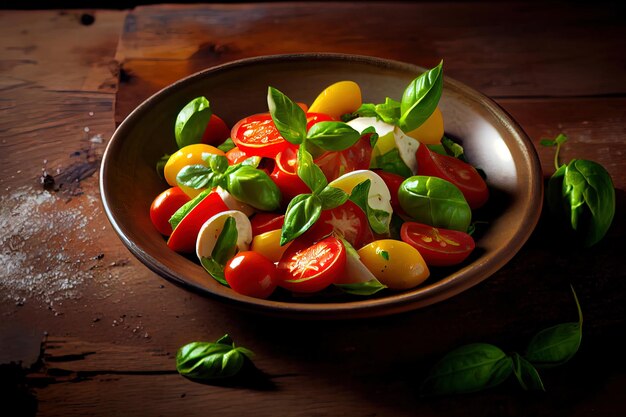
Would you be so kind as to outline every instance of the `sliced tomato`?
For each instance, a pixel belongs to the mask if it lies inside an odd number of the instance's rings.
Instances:
[[[328,237],[310,246],[303,248],[295,242],[286,251],[277,266],[278,272],[278,285],[293,292],[310,293],[319,291],[327,287],[337,280],[344,271],[346,263],[346,251],[341,241],[334,237]]]
[[[353,146],[345,150],[337,152],[326,152],[316,159],[315,162],[321,169],[329,182],[348,172],[364,169],[369,169],[371,157],[372,149],[370,142],[370,135],[364,135]]]
[[[402,241],[406,242],[417,249],[424,259],[427,265],[434,266],[446,266],[458,264],[464,261],[475,248],[475,243],[472,237],[468,234],[460,231],[437,228],[427,225],[415,222],[406,222],[402,225],[400,233]]]
[[[306,114],[307,120],[307,125],[306,127],[307,131],[315,124],[319,122],[326,121],[334,121],[338,120],[329,115],[321,113],[308,113]]]
[[[188,213],[183,218],[174,230],[169,238],[167,244],[169,248],[177,252],[190,253],[195,252],[197,238],[202,225],[212,216],[221,212],[229,210],[217,192],[211,192],[204,198]]]
[[[374,170],[383,180],[387,186],[390,192],[391,196],[391,204],[394,212],[399,213],[404,213],[399,203],[398,194],[399,187],[405,179],[405,178],[397,174],[396,174],[381,170]]]
[[[460,189],[468,203],[471,209],[475,209],[484,205],[490,197],[486,183],[474,167],[454,157],[439,154],[428,149],[428,146],[419,146],[416,155],[418,166],[418,175],[435,176],[446,180],[454,184]]]
[[[252,232],[253,236],[254,236],[274,230],[282,228],[284,221],[284,214],[271,213],[263,212],[259,212],[253,216],[251,220]]]
[[[228,160],[230,165],[234,165],[242,162],[249,157],[247,154],[242,151],[239,147],[235,146],[235,147],[228,151],[225,155],[226,156]]]
[[[351,245],[357,249],[370,242],[373,238],[366,215],[361,208],[349,200],[341,206],[328,210],[322,211],[319,220],[304,234],[310,241],[315,242],[334,233],[348,241]]]
[[[173,187],[164,191],[155,198],[150,207],[150,217],[153,224],[160,233],[166,236],[171,235],[172,229],[169,220],[174,213],[183,205],[190,200],[190,197],[182,190],[178,187]]]
[[[270,158],[274,158],[279,152],[290,145],[280,134],[275,125],[269,113],[263,113],[250,116],[241,120],[233,126],[231,133],[231,137],[234,142],[242,151],[251,156],[261,156]]]
[[[267,298],[272,294],[277,285],[277,270],[274,263],[264,256],[256,252],[250,251],[242,251],[228,261],[224,269],[224,277],[232,289],[238,293],[252,297],[259,298]]]
[[[280,189],[283,199],[283,204],[285,205],[298,194],[308,193],[311,191],[308,187],[297,174],[297,148],[289,146],[277,154],[273,171],[269,176]]]
[[[225,123],[218,115],[212,114],[208,124],[203,134],[201,142],[209,145],[216,146],[216,147],[225,141],[230,135],[230,130]]]

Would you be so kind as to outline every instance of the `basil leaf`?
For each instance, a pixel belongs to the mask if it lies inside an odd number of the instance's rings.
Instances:
[[[200,260],[201,264],[206,271],[217,281],[221,284],[227,287],[230,287],[224,276],[224,267],[213,258],[211,257],[201,257]]]
[[[374,104],[368,103],[364,104],[354,113],[362,117],[374,117],[387,123],[397,125],[401,115],[401,111],[400,110],[401,106],[400,102],[387,97],[384,104]]]
[[[222,176],[213,172],[210,168],[203,165],[189,165],[182,168],[177,175],[176,180],[179,185],[184,185],[194,189],[198,189],[212,187],[219,184]]]
[[[377,209],[373,209],[369,204],[369,190],[372,182],[368,179],[356,185],[352,191],[349,199],[361,208],[367,216],[370,226],[375,233],[382,234],[386,234],[389,232],[390,214],[385,211]]]
[[[208,124],[212,114],[209,102],[205,97],[197,97],[183,107],[177,116],[175,123],[175,136],[178,147],[182,148],[189,145],[201,142],[202,136]]]
[[[498,385],[508,378],[512,371],[512,360],[501,349],[489,344],[477,343],[463,346],[447,354],[432,368],[421,389],[423,395],[438,395],[475,392]]]
[[[310,189],[314,193],[320,192],[329,183],[321,169],[315,164],[312,156],[305,148],[305,146],[300,146],[297,155],[297,174]]]
[[[438,177],[422,176],[413,176],[406,179],[401,185],[398,192],[398,197],[400,205],[405,212],[418,222],[428,224],[432,226],[466,232],[471,222],[472,212],[461,191],[453,184]]]
[[[226,183],[224,187],[234,198],[262,211],[273,211],[279,208],[281,199],[281,193],[278,187],[267,174],[263,171],[247,165],[242,165],[237,169],[226,173]]]
[[[398,148],[394,148],[383,155],[379,155],[375,157],[370,167],[374,169],[377,168],[387,172],[393,173],[401,176],[405,178],[409,177],[413,174],[411,170],[403,161],[400,156]]]
[[[340,189],[328,185],[322,189],[322,190],[318,195],[322,203],[322,210],[327,210],[335,208],[342,205],[348,200],[349,196],[347,193]]]
[[[350,294],[355,295],[366,296],[370,296],[388,287],[375,279],[369,280],[371,281],[349,284],[333,284],[338,288],[344,292]]]
[[[291,143],[299,145],[305,140],[307,134],[306,129],[307,119],[304,111],[295,103],[280,91],[272,87],[268,87],[268,93],[267,100],[270,114],[276,127],[284,139]]]
[[[532,338],[526,351],[525,358],[538,368],[548,368],[560,365],[568,361],[575,355],[579,348],[582,337],[582,326],[583,320],[582,311],[575,292],[573,288],[572,289],[579,316],[579,320],[576,324],[575,322],[561,324],[542,330]]]
[[[366,128],[361,132],[361,137],[366,136],[364,135],[369,135],[370,145],[372,149],[375,147],[377,142],[379,138],[378,134],[373,126],[370,126]]]
[[[220,265],[224,266],[237,252],[237,245],[238,233],[236,225],[236,220],[232,217],[228,217],[225,221],[223,228],[212,251],[211,257],[217,261]]]
[[[516,377],[521,386],[525,390],[540,390],[545,391],[544,385],[536,368],[532,364],[515,352],[512,354],[513,370]]]
[[[233,377],[242,369],[246,356],[249,360],[253,354],[250,350],[242,347],[235,347],[228,335],[225,335],[216,342],[192,342],[180,348],[177,353],[176,358],[176,367],[178,372],[182,375],[189,378],[201,380],[212,380]]]
[[[202,159],[206,162],[208,167],[213,171],[217,173],[224,173],[229,166],[229,162],[227,157],[223,155],[219,155],[208,153],[202,153]]]
[[[333,121],[324,121],[314,124],[307,133],[307,141],[327,151],[341,151],[349,148],[355,144],[360,139],[361,134],[346,123]]]
[[[168,219],[173,231],[183,218],[201,201],[208,195],[212,192],[211,188],[203,191],[194,198],[186,203],[182,206]]]
[[[401,115],[398,124],[401,129],[406,132],[411,131],[419,127],[429,118],[436,108],[441,96],[443,85],[442,72],[443,60],[439,65],[425,72],[412,81],[407,87],[403,94],[400,107]]]
[[[164,169],[171,155],[169,154],[165,154],[157,161],[156,165],[156,169],[158,176],[162,179],[164,179]]]
[[[236,147],[235,143],[233,142],[232,138],[227,138],[223,143],[216,147],[225,153]]]
[[[319,218],[322,210],[322,203],[319,197],[312,194],[300,194],[293,198],[287,207],[281,232],[280,245],[282,246],[306,232]]]
[[[464,150],[462,146],[451,139],[444,135],[441,139],[441,143],[447,155],[451,156],[460,160],[466,162],[464,154]]]

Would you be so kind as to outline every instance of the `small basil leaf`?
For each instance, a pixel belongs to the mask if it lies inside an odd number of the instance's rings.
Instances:
[[[262,158],[258,156],[254,156],[247,158],[239,164],[242,166],[250,166],[256,168],[258,167],[262,160]]]
[[[229,287],[229,285],[224,276],[224,267],[214,259],[211,257],[201,257],[200,261],[204,269],[217,281],[224,286]]]
[[[169,222],[173,230],[174,230],[183,218],[201,201],[212,192],[211,188],[203,191],[191,200],[186,203],[177,210],[172,216],[169,220]]]
[[[178,372],[182,375],[189,378],[201,380],[210,380],[234,377],[242,368],[245,362],[245,357],[251,358],[252,352],[244,347],[235,347],[228,335],[225,335],[216,342],[192,342],[180,348],[177,353],[176,358],[176,367]]]
[[[498,385],[508,378],[512,371],[512,360],[501,349],[489,344],[478,343],[463,346],[447,354],[431,369],[430,373],[422,385],[422,395],[440,395],[475,392]]]
[[[393,173],[401,176],[405,178],[409,177],[413,174],[411,170],[403,161],[400,156],[398,148],[394,148],[383,155],[379,155],[374,158],[371,165],[371,168],[377,168],[387,172]]]
[[[211,257],[219,264],[223,267],[237,252],[237,244],[238,234],[236,224],[236,220],[232,217],[228,217],[225,222],[221,232],[212,251]]]
[[[400,102],[387,97],[385,103],[377,104],[365,103],[354,113],[362,117],[374,117],[387,123],[396,125],[401,116],[400,107],[401,107]]]
[[[219,155],[208,153],[203,153],[202,158],[206,163],[209,168],[214,172],[219,173],[224,173],[229,166],[228,158],[223,155]]]
[[[355,295],[366,296],[370,296],[386,288],[386,286],[375,279],[369,280],[371,281],[349,284],[333,284],[338,288],[344,292],[350,294]]]
[[[233,195],[234,198],[260,210],[267,211],[273,211],[279,208],[281,199],[281,194],[278,187],[264,171],[248,166],[242,165],[236,170],[226,174],[226,183],[224,188]]]
[[[466,162],[464,154],[464,150],[462,146],[451,139],[444,135],[441,139],[441,143],[447,155],[451,156],[460,160]]]
[[[270,114],[276,127],[284,139],[291,143],[300,145],[305,140],[306,134],[306,126],[307,122],[305,112],[295,103],[280,91],[272,87],[268,87],[268,93],[267,100]]]
[[[204,97],[199,97],[194,99],[184,106],[177,116],[175,124],[175,136],[178,147],[182,148],[189,145],[201,142],[202,136],[208,124],[212,114],[208,100]]]
[[[401,111],[401,116],[398,124],[402,130],[406,132],[411,131],[419,127],[429,118],[436,108],[441,96],[443,85],[442,72],[443,60],[439,65],[425,72],[412,81],[405,90],[402,97],[400,109]]]
[[[293,198],[289,204],[286,211],[284,221],[281,232],[280,245],[282,246],[306,232],[319,218],[322,210],[322,203],[319,197],[312,194],[300,194]]]
[[[525,358],[538,368],[548,368],[560,365],[568,361],[575,355],[579,348],[582,337],[582,326],[583,320],[582,311],[573,287],[572,290],[578,311],[579,319],[577,323],[573,322],[560,324],[543,330],[538,333],[532,338],[526,351]]]
[[[369,204],[369,190],[372,182],[368,179],[356,185],[352,191],[349,199],[361,208],[367,216],[370,226],[375,233],[381,234],[385,234],[389,233],[390,214],[382,210],[372,208]]]
[[[379,138],[379,136],[373,126],[369,126],[361,132],[361,136],[369,135],[370,145],[372,149],[374,148]]]
[[[225,153],[236,147],[236,146],[232,139],[231,138],[227,138],[223,143],[216,147]]]
[[[307,134],[307,140],[322,149],[328,151],[341,151],[349,148],[355,144],[361,137],[360,133],[344,122],[328,121],[323,121],[315,124],[311,127]]]
[[[297,155],[297,174],[310,189],[314,193],[320,192],[328,183],[327,179],[322,171],[314,162],[312,155],[306,150],[304,146],[300,146]]]
[[[512,356],[513,366],[513,370],[516,377],[521,386],[525,390],[540,390],[545,391],[543,383],[537,370],[533,365],[518,354],[515,351]]]
[[[184,185],[195,189],[206,188],[212,179],[213,178],[209,176],[214,173],[211,169],[203,165],[189,165],[182,168],[177,175],[176,180],[179,185]]]
[[[167,154],[165,154],[157,161],[156,165],[156,169],[158,176],[162,179],[164,179],[164,169],[171,155]]]
[[[322,189],[322,190],[318,195],[322,203],[322,210],[327,210],[335,208],[343,204],[348,200],[349,196],[347,193],[340,189],[328,185]]]

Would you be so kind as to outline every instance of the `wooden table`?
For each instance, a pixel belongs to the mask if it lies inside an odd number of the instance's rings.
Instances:
[[[478,2],[408,4],[383,2],[357,6],[339,3],[286,3],[139,7],[131,11],[13,11],[0,13],[0,395],[4,411],[16,403],[15,415],[69,416],[206,415],[235,416],[407,416],[412,415],[609,416],[626,414],[626,341],[626,277],[624,265],[626,162],[626,26],[621,6],[597,4]],[[110,227],[100,204],[96,171],[104,149],[115,127],[140,100],[176,79],[209,66],[248,56],[305,51],[347,52],[395,59],[428,67],[445,58],[446,74],[492,97],[518,120],[536,145],[546,178],[553,172],[553,150],[539,147],[539,139],[564,132],[570,137],[561,157],[598,160],[611,173],[617,193],[617,215],[605,240],[590,249],[565,249],[544,218],[518,255],[490,279],[452,299],[424,309],[390,317],[353,321],[291,321],[245,314],[165,282],[132,257]],[[491,342],[508,351],[522,351],[536,330],[577,318],[569,284],[577,290],[585,317],[581,350],[567,365],[542,372],[546,393],[524,392],[511,380],[500,387],[477,394],[429,399],[418,398],[418,387],[432,363],[452,348],[471,342]],[[207,385],[192,382],[176,374],[174,356],[179,346],[194,340],[214,340],[225,333],[256,352],[255,365],[267,377],[257,384]]]

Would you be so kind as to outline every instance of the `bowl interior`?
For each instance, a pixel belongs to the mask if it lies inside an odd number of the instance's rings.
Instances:
[[[399,100],[406,85],[424,69],[416,66],[374,58],[331,54],[306,54],[248,59],[212,68],[179,81],[146,100],[121,124],[110,141],[102,163],[101,186],[104,208],[115,229],[132,253],[150,268],[164,277],[206,294],[213,295],[242,307],[274,314],[320,318],[357,317],[388,314],[428,305],[454,295],[485,279],[508,261],[528,238],[538,219],[542,201],[541,172],[536,152],[521,128],[500,108],[481,94],[449,78],[444,78],[444,92],[440,104],[447,133],[462,140],[468,160],[485,171],[492,196],[481,217],[490,220],[487,229],[477,242],[477,250],[461,268],[438,271],[422,286],[413,290],[369,299],[292,300],[284,301],[255,299],[240,295],[214,281],[199,264],[168,249],[165,240],[152,226],[148,215],[151,202],[168,185],[156,175],[155,164],[159,158],[176,150],[173,128],[178,111],[191,99],[204,95],[209,99],[212,109],[230,125],[248,115],[267,111],[266,95],[268,86],[276,87],[295,101],[310,103],[324,87],[341,80],[353,80],[361,86],[364,102],[382,102],[388,96]]]

